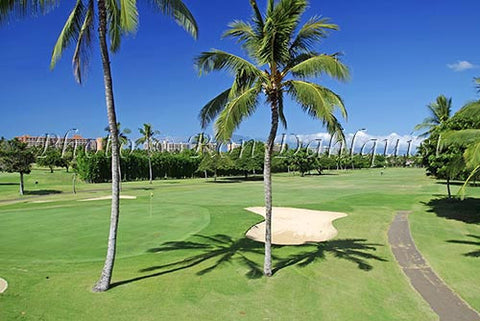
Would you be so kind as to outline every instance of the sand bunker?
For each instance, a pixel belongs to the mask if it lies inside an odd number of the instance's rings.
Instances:
[[[332,224],[333,220],[347,216],[345,213],[321,211],[294,208],[272,207],[272,244],[285,245],[297,245],[309,242],[319,242],[329,240],[336,236],[338,232]],[[265,221],[253,226],[247,231],[246,236],[251,239],[261,242],[265,242]],[[245,209],[265,217],[265,207],[252,207]]]
[[[53,202],[53,200],[38,200],[34,201],[31,201],[31,203],[46,203]]]
[[[0,294],[4,292],[6,292],[4,291],[8,288],[8,284],[7,281],[1,278],[0,279]]]
[[[106,196],[94,198],[85,199],[79,200],[77,201],[90,201],[103,200],[107,200],[113,198],[111,197],[113,196],[110,195]],[[120,195],[120,199],[134,199],[138,198],[136,196],[124,195]]]

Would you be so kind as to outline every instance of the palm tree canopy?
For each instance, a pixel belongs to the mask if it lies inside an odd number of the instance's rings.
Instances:
[[[126,144],[128,140],[128,139],[127,135],[131,133],[131,131],[129,128],[125,128],[122,130],[120,122],[117,122],[117,126],[118,136],[121,143]],[[109,138],[111,134],[110,132],[110,128],[111,127],[107,126],[103,129],[110,135],[107,136],[107,140]]]
[[[436,98],[436,101],[427,105],[428,111],[429,109],[430,116],[424,119],[422,123],[419,124],[414,127],[414,131],[419,131],[424,129],[428,130],[418,136],[423,137],[430,135],[436,128],[440,128],[451,116],[452,99],[448,98],[443,95],[441,95]]]
[[[77,81],[81,84],[83,75],[88,64],[91,46],[92,46],[95,23],[95,11],[94,0],[77,0],[58,38],[53,50],[50,66],[52,70],[60,58],[64,50],[71,45],[75,46],[72,62],[74,75]],[[107,12],[107,27],[110,44],[110,50],[115,53],[120,48],[121,38],[124,34],[135,33],[138,27],[139,19],[136,0],[105,0]],[[192,14],[181,0],[154,0],[150,2],[163,13],[171,17],[181,26],[196,39],[198,35],[198,29],[197,24]],[[2,16],[2,10],[7,10],[7,5],[2,3],[16,2],[24,4],[17,11],[22,12],[28,9],[28,5],[33,6],[35,12],[41,10],[45,11],[46,5],[56,4],[57,1],[49,0],[33,1],[35,0],[25,1],[6,0],[1,2],[0,11],[0,23]]]
[[[160,132],[157,130],[153,130],[152,124],[146,123],[144,125],[143,123],[143,128],[138,128],[139,132],[143,136],[136,140],[137,145],[138,144],[142,144],[146,142],[151,141],[154,137],[154,136],[159,134]]]
[[[349,72],[347,67],[339,61],[339,54],[320,54],[315,51],[315,46],[333,30],[338,30],[338,26],[329,22],[328,18],[314,17],[301,26],[300,19],[308,4],[306,0],[268,0],[266,14],[260,13],[256,0],[250,0],[253,14],[250,22],[237,20],[229,24],[229,28],[222,36],[236,39],[241,45],[249,59],[216,49],[201,53],[194,61],[201,75],[217,70],[224,70],[233,73],[234,80],[232,85],[210,101],[202,109],[199,116],[203,128],[215,120],[215,132],[217,141],[226,141],[245,118],[254,113],[260,102],[261,93],[272,108],[277,108],[280,120],[285,128],[287,124],[284,114],[284,93],[289,94],[309,116],[321,120],[331,134],[336,133],[343,138],[343,129],[334,112],[338,110],[345,119],[347,114],[342,98],[327,88],[306,79],[313,77],[320,77],[326,75],[344,82],[349,79]]]

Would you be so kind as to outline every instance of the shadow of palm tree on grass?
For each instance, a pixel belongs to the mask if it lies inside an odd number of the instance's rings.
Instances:
[[[433,199],[426,203],[422,203],[430,207],[429,212],[433,212],[439,217],[456,220],[471,224],[480,224],[480,199],[476,198],[467,198],[463,200],[444,198],[440,198],[436,199]]]
[[[274,269],[274,273],[289,266],[296,265],[303,267],[313,263],[319,260],[325,260],[326,258],[325,254],[328,253],[333,254],[334,257],[346,260],[357,264],[358,268],[365,271],[369,271],[373,268],[371,264],[369,264],[367,260],[374,260],[384,262],[388,261],[387,260],[366,251],[376,251],[376,246],[383,246],[380,244],[370,243],[366,243],[366,239],[341,239],[331,241],[301,245],[297,247],[304,249],[304,251],[290,256],[284,259],[279,260]]]
[[[202,275],[211,271],[220,266],[224,263],[229,262],[233,259],[237,259],[249,268],[249,272],[247,273],[247,277],[252,278],[258,278],[262,276],[262,271],[258,265],[253,260],[248,258],[246,254],[263,254],[263,244],[254,241],[244,237],[236,240],[226,235],[219,234],[212,236],[194,235],[201,240],[198,242],[189,242],[185,241],[175,242],[166,242],[161,247],[148,250],[148,252],[154,253],[184,250],[201,250],[203,252],[169,264],[154,266],[140,270],[140,272],[147,272],[156,270],[181,266],[192,267],[206,261],[213,260],[214,262],[209,266],[197,272],[197,275]]]
[[[141,273],[159,271],[152,274],[144,275],[126,280],[113,283],[112,287],[159,276],[205,264],[209,264],[195,273],[200,276],[213,271],[228,262],[234,260],[248,269],[246,277],[250,279],[256,279],[263,276],[263,266],[264,244],[244,237],[237,239],[222,234],[218,234],[213,236],[195,235],[198,241],[189,241],[167,242],[156,248],[148,249],[148,253],[157,253],[179,251],[189,251],[194,253],[182,259],[170,263],[148,267],[140,270]],[[290,255],[286,258],[280,258],[276,255],[272,255],[273,260],[278,262],[274,268],[274,273],[293,265],[306,266],[319,260],[325,259],[325,253],[331,253],[335,257],[356,263],[361,270],[369,271],[373,267],[366,261],[371,259],[383,262],[387,260],[367,252],[374,251],[381,244],[366,243],[366,239],[344,239],[325,242],[308,244],[297,246],[274,246],[274,250],[278,251],[282,248],[286,248],[290,251],[299,252]]]
[[[462,254],[465,256],[470,257],[474,257],[478,258],[480,257],[480,236],[473,235],[471,234],[467,234],[467,236],[475,239],[477,241],[463,240],[449,240],[446,242],[451,243],[459,244],[470,245],[479,246],[479,249],[469,252]]]
[[[26,190],[24,191],[24,195],[44,195],[59,194],[63,192],[59,190],[52,190],[47,189],[43,190]]]

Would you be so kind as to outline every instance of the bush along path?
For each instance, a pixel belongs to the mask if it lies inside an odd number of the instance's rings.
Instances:
[[[441,321],[480,321],[480,315],[458,296],[440,279],[426,262],[416,247],[411,235],[408,220],[409,211],[399,211],[395,217],[388,232],[388,239],[394,255],[401,268],[408,277],[412,285],[428,303],[436,314],[437,313]]]

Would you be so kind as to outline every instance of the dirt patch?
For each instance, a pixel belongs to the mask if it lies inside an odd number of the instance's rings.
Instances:
[[[332,222],[336,219],[347,216],[345,213],[322,211],[311,210],[295,208],[272,207],[272,244],[285,245],[297,245],[309,242],[319,242],[329,240],[336,236],[338,232],[333,225]],[[251,239],[261,242],[265,242],[265,221],[253,226],[247,231],[246,236]],[[265,207],[252,207],[245,209],[265,217]]]

